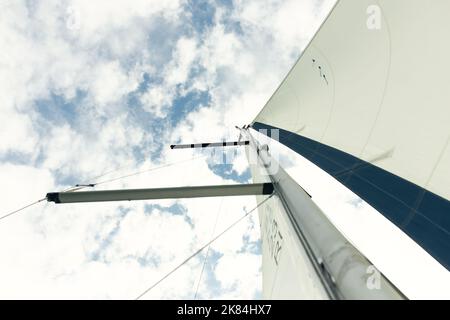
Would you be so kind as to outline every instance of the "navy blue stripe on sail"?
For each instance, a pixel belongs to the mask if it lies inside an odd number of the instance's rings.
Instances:
[[[403,231],[446,268],[450,271],[450,201],[400,177],[349,154],[321,143],[294,133],[262,123],[256,122],[251,126],[256,130],[267,129],[263,133],[270,137],[270,129],[279,129],[279,142],[285,145],[304,157],[331,175],[382,214]]]

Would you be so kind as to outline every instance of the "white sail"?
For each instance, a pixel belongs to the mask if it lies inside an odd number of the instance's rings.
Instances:
[[[254,129],[278,128],[281,142],[322,168],[362,198],[394,223],[449,270],[450,264],[450,82],[450,43],[448,39],[450,2],[446,0],[340,0],[293,68],[252,124]]]
[[[274,195],[258,208],[262,241],[263,298],[268,299],[405,299],[404,295],[386,278],[377,271],[369,260],[356,248],[345,237],[314,202],[311,197],[278,163],[270,147],[257,141],[250,130],[243,129],[241,134],[250,140],[250,148],[247,153],[254,182],[272,182]],[[377,285],[373,287],[374,271]],[[259,203],[264,200],[257,195]]]

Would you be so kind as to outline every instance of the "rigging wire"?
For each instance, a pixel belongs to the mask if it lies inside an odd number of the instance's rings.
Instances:
[[[202,155],[200,156],[173,162],[158,166],[143,170],[117,177],[102,181],[92,183],[84,184],[77,184],[61,191],[62,192],[71,192],[80,190],[89,187],[93,187],[107,183],[134,176],[144,173],[153,171],[174,165],[186,162],[195,160],[206,157],[208,155]],[[118,168],[111,170],[99,175],[86,180],[91,181],[103,177],[107,175],[119,171],[127,166],[122,166]]]
[[[87,185],[78,185],[74,187],[73,188],[77,187],[81,189],[87,187],[100,185],[111,182],[130,177],[135,176],[140,174],[157,170],[186,162],[195,160],[206,157],[206,155],[202,155],[200,156],[169,163],[162,165],[143,170],[135,172],[121,176],[97,182]],[[107,174],[102,175],[103,176]],[[75,189],[78,190],[80,189]]]
[[[38,200],[27,205],[19,209],[17,209],[4,215],[0,217],[0,220],[2,220],[13,215],[18,213],[24,210],[41,202],[47,199],[45,198],[41,198],[43,199]]]
[[[203,263],[199,278],[196,289],[194,297],[194,300],[196,300],[202,277],[207,261],[209,254],[209,250],[210,252],[211,245],[208,245],[207,249]],[[219,207],[219,209],[216,216],[215,222],[211,236],[212,237],[214,236],[221,211],[223,203],[224,198],[222,196],[221,201]]]
[[[154,167],[118,177],[107,180],[102,181],[95,183],[81,185],[79,184],[65,189],[60,192],[70,192],[77,191],[83,189],[87,187],[92,187],[121,179],[160,169],[182,163],[199,159],[207,156],[206,154],[201,156],[195,157],[165,164],[160,166]],[[47,198],[42,198],[25,206],[21,208],[8,213],[0,217],[0,221],[4,219],[20,212],[45,200]],[[97,178],[104,176],[108,174],[119,170],[124,167],[119,168],[105,173],[96,177]]]
[[[135,298],[135,300],[138,300],[162,282],[177,270],[180,268],[201,252],[207,247],[209,246],[218,239],[224,234],[231,229],[245,218],[255,211],[259,207],[272,197],[275,194],[273,193],[254,207],[254,208],[249,211],[230,225],[224,230],[195,252],[191,255],[170,271],[159,280],[152,285]]]
[[[87,187],[93,187],[97,184],[93,183],[89,183],[91,184],[77,184],[73,186],[67,188],[61,191],[62,192],[70,192],[77,191],[83,189]],[[87,179],[87,181],[91,181],[96,180],[105,176],[112,173],[117,172],[122,169],[128,166],[120,166],[120,167],[107,171],[101,174],[91,178]]]
[[[192,161],[202,158],[206,157],[206,155],[200,156],[173,162],[158,166],[143,170],[117,177],[102,181],[86,184],[77,184],[61,191],[62,192],[71,192],[80,190],[89,187],[93,187],[107,183],[134,176],[144,173],[153,171],[185,162]],[[116,172],[124,168],[126,166],[123,166],[116,169],[108,171],[105,173],[90,179],[88,181],[100,178],[111,173]]]

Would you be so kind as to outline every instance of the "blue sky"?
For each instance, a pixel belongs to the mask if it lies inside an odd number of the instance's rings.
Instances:
[[[97,188],[161,187],[171,185],[243,183],[252,181],[245,156],[240,149],[229,164],[222,164],[198,153],[171,151],[168,147],[171,143],[234,140],[239,136],[234,126],[249,123],[264,104],[298,56],[332,5],[334,1],[255,1],[183,1],[117,1],[54,0],[48,1],[4,1],[0,15],[0,89],[2,98],[0,128],[0,178],[5,182],[1,193],[5,195],[2,211],[7,212],[44,196],[46,192],[60,190],[77,183],[91,183],[93,177],[115,170],[100,179],[107,179],[194,157],[195,160],[103,185]],[[253,196],[233,199],[177,200],[154,202],[91,204],[60,206],[44,203],[0,224],[0,255],[8,257],[0,267],[0,291],[0,298],[134,298],[171,268],[256,204]],[[253,215],[213,244],[199,287],[198,298],[259,298],[261,293],[261,285],[259,224],[257,215]],[[204,257],[203,252],[144,298],[194,298]]]

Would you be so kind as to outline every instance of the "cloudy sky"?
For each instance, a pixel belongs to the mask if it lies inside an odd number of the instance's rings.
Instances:
[[[236,139],[238,134],[234,126],[249,123],[278,85],[331,7],[334,1],[154,1],[148,0],[116,1],[15,1],[1,0],[0,5],[0,109],[0,173],[3,214],[41,198],[49,191],[61,190],[75,184],[106,180],[163,164],[195,158],[169,167],[105,184],[97,188],[147,187],[251,182],[245,157],[239,152],[231,165],[217,164],[207,157],[183,151],[170,151],[168,144],[176,142],[220,141],[225,138]],[[43,203],[0,221],[0,298],[134,298],[222,229],[256,205],[253,197],[172,201],[59,205]],[[194,298],[198,287],[197,298],[259,298],[261,291],[259,223],[255,214],[234,228],[211,247],[208,262],[198,285],[205,254],[200,255],[150,292],[143,298]],[[109,171],[113,172],[93,181],[94,177]]]
[[[42,198],[47,192],[61,190],[78,183],[105,181],[139,171],[147,172],[101,185],[97,189],[134,188],[252,182],[245,157],[239,150],[231,164],[220,164],[204,154],[168,149],[170,143],[236,140],[238,133],[234,126],[250,123],[286,74],[333,5],[335,0],[223,0],[219,1],[153,0],[56,0],[36,1],[0,0],[0,169],[1,215]],[[253,197],[225,198],[62,205],[42,203],[0,221],[0,298],[56,298],[133,299],[214,236],[257,205]],[[255,213],[240,223],[211,246],[203,272],[206,250],[142,298],[247,298],[261,298],[261,266],[259,223]],[[378,246],[361,238],[365,227],[371,231],[381,220],[359,221],[355,213],[363,211],[375,216],[366,205],[345,190],[328,183],[318,185],[322,172],[305,171],[308,165],[292,155],[285,162],[292,174],[303,174],[307,186],[327,213],[337,205],[346,215],[331,216],[340,228],[369,252],[371,260],[380,261],[382,271],[399,281],[400,288],[413,297],[443,296],[442,278],[436,277],[434,282],[422,274],[444,275],[440,266],[407,239],[403,240],[413,251],[400,267],[390,269],[386,262],[404,247],[389,248],[389,242]],[[174,164],[154,171],[147,170],[165,164]],[[344,229],[350,220],[354,229]],[[423,274],[424,264],[432,267]]]

